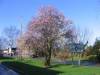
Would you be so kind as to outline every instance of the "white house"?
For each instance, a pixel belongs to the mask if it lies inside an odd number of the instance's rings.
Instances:
[[[13,56],[16,51],[16,48],[9,48],[1,51],[3,52],[1,53],[9,55],[13,54]]]

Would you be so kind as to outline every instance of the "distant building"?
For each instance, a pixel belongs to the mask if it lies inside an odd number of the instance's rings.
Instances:
[[[2,50],[2,53],[8,55],[12,55],[10,56],[15,55],[17,48],[10,48]]]

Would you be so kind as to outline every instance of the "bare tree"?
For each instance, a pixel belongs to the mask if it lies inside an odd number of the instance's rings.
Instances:
[[[81,54],[82,56],[88,43],[88,35],[85,29],[84,33],[83,31],[82,33],[82,29],[81,31],[76,31],[75,34],[76,35],[74,39],[73,37],[70,41],[71,41],[69,45],[72,57],[72,65],[73,63],[74,58],[73,60],[74,54],[77,54],[79,57],[78,65],[80,65],[80,62]]]
[[[10,48],[15,47],[16,43],[16,40],[19,33],[19,30],[15,27],[17,26],[10,26],[4,29],[5,37],[7,41],[7,44]]]
[[[4,39],[0,37],[0,49],[1,51],[4,47]]]

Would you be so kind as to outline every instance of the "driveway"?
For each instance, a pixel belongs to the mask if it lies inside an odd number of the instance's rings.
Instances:
[[[10,69],[9,69],[6,67],[0,64],[0,75],[19,75],[17,73]]]

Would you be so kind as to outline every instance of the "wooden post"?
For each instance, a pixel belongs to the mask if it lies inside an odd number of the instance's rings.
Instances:
[[[81,54],[79,52],[79,55],[78,66],[82,65],[81,64]]]

